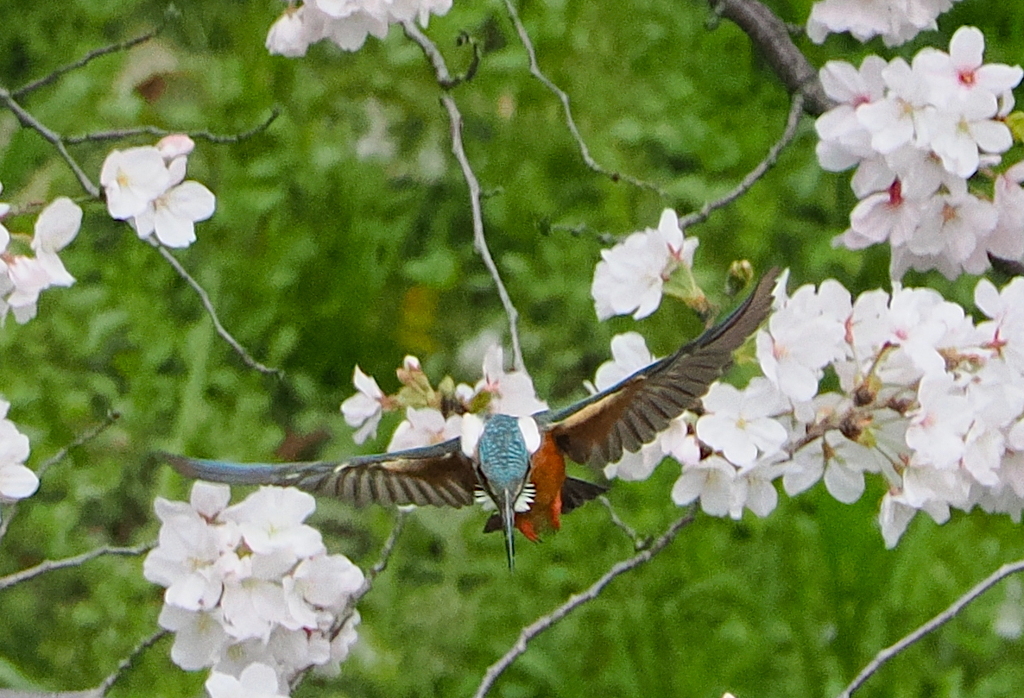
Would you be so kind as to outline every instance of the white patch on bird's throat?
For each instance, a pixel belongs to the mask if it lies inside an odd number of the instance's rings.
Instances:
[[[541,442],[541,437],[537,423],[532,417],[527,416],[525,417],[519,417],[517,421],[519,429],[522,435],[528,451],[531,455],[539,449]]]
[[[462,452],[469,458],[475,458],[478,444],[484,429],[484,421],[478,416],[472,413],[468,413],[462,416],[461,424],[460,443]]]
[[[535,486],[531,483],[526,483],[517,497],[514,506],[514,511],[518,513],[524,513],[529,511],[535,498]],[[474,491],[474,498],[476,503],[482,506],[485,511],[497,511],[497,506],[487,491],[481,487],[477,487]]]

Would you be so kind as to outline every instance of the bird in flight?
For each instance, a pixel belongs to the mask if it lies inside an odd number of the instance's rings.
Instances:
[[[753,334],[770,313],[777,270],[770,271],[758,283],[748,298],[727,318],[669,356],[650,364],[609,388],[559,410],[546,410],[527,417],[463,415],[462,436],[434,445],[342,460],[273,464],[215,461],[163,454],[163,458],[187,477],[230,484],[294,486],[320,496],[336,497],[359,506],[368,504],[461,507],[477,502],[497,509],[485,526],[485,531],[504,530],[509,568],[514,566],[514,529],[536,542],[541,531],[560,529],[562,516],[606,491],[607,487],[565,475],[566,459],[598,469],[651,442],[682,412],[700,407],[700,399],[731,362],[733,352]]]

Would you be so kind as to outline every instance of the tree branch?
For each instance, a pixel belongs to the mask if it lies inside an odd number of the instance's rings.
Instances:
[[[569,95],[559,87],[541,71],[535,49],[514,5],[512,0],[504,0],[505,6],[522,43],[528,54],[530,73],[547,87],[561,102],[567,125],[578,146],[583,160],[590,169],[609,178],[614,182],[624,181],[635,186],[655,192],[662,198],[667,198],[669,194],[656,184],[614,171],[606,169],[592,157],[573,117]]]
[[[1004,578],[1024,570],[1024,559],[1014,562],[1005,564],[984,580],[973,587],[943,611],[897,642],[879,652],[837,698],[847,698],[885,663],[958,615],[962,609]]]
[[[247,366],[262,373],[276,376],[280,379],[284,378],[285,374],[283,370],[266,366],[253,358],[248,352],[227,330],[221,322],[214,306],[207,292],[187,271],[168,249],[150,237],[146,239],[190,286],[196,292],[213,323],[216,331],[234,350]]]
[[[834,102],[826,95],[817,75],[817,71],[791,39],[788,27],[768,8],[756,0],[709,0],[712,9],[719,16],[727,18],[736,24],[747,34],[791,94],[802,93],[806,98],[805,107],[810,115],[817,116],[834,107]]]
[[[513,354],[513,364],[516,371],[526,373],[518,332],[518,313],[506,289],[487,245],[482,218],[481,189],[464,149],[462,138],[462,116],[453,98],[447,92],[441,96],[441,101],[448,113],[450,124],[452,151],[460,165],[469,189],[471,204],[474,235],[474,246],[494,281],[509,323]],[[443,57],[433,42],[411,21],[403,21],[402,26],[407,36],[418,44],[434,68],[437,81],[443,87],[453,81]]]
[[[64,459],[72,449],[82,445],[95,438],[121,417],[117,411],[111,411],[104,421],[80,434],[71,442],[41,464],[36,471],[36,476],[41,480],[50,467]],[[5,537],[11,521],[17,512],[18,506],[16,502],[7,507],[3,517],[0,521],[0,542]]]
[[[133,556],[143,554],[155,546],[155,541],[141,545],[132,547],[116,547],[104,546],[76,556],[55,560],[46,560],[33,567],[0,578],[0,591],[54,570],[78,566],[104,555]]]
[[[93,60],[108,54],[127,50],[139,44],[146,42],[158,35],[166,25],[166,18],[161,24],[151,31],[140,36],[93,50],[75,62],[59,67],[47,75],[34,81],[30,82],[15,90],[11,94],[16,100],[29,93],[54,82],[64,74],[83,67]]]
[[[34,130],[54,146],[73,172],[84,190],[92,197],[98,199],[100,198],[100,191],[97,185],[91,181],[74,158],[70,154],[67,149],[62,136],[46,127],[20,105],[8,90],[0,87],[0,103],[7,107],[15,116],[22,126]]]
[[[103,680],[95,690],[96,696],[105,696],[110,689],[120,678],[124,673],[144,651],[148,649],[161,639],[170,634],[169,630],[161,629],[138,644],[129,655],[121,660],[115,670]]]
[[[694,224],[705,221],[712,212],[729,204],[736,200],[748,190],[775,165],[782,150],[792,142],[795,136],[804,107],[804,97],[800,92],[793,95],[785,130],[778,140],[769,150],[764,159],[755,166],[734,189],[719,199],[705,203],[701,210],[680,218],[679,222],[680,228],[684,231]]]
[[[493,686],[498,677],[521,655],[526,651],[528,643],[580,606],[598,596],[608,584],[618,576],[637,567],[651,559],[673,541],[679,531],[694,520],[695,514],[692,506],[690,511],[670,525],[666,531],[646,549],[631,558],[619,562],[614,565],[585,591],[571,596],[566,602],[547,615],[541,617],[522,630],[516,642],[508,652],[488,668],[473,698],[483,698]]]
[[[125,139],[140,135],[148,135],[156,137],[161,137],[173,134],[185,133],[194,140],[201,140],[217,144],[230,144],[242,142],[265,131],[280,115],[281,109],[275,106],[268,117],[262,122],[246,131],[230,135],[215,134],[207,131],[198,131],[190,132],[175,130],[169,130],[153,126],[145,126],[85,134],[77,136],[69,136],[62,138],[67,145],[75,145],[85,142],[96,142]]]

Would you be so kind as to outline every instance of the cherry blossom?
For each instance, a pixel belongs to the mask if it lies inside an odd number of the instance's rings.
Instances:
[[[504,414],[518,417],[531,415],[548,408],[547,403],[537,397],[532,380],[528,374],[522,371],[505,372],[503,349],[498,345],[493,345],[485,354],[483,362],[483,371],[484,377],[476,386],[476,393],[487,393],[491,395],[489,409],[492,414]]]
[[[11,404],[6,400],[0,399],[0,502],[9,502],[25,498],[35,493],[40,483],[34,472],[24,466],[24,461],[28,458],[30,451],[29,441],[6,416]]]
[[[230,491],[227,486],[196,482],[189,504],[157,499],[155,508],[162,523],[158,546],[149,553],[143,566],[146,578],[167,588],[159,623],[176,634],[171,659],[187,670],[215,667],[214,675],[241,677],[243,685],[250,666],[259,663],[271,670],[264,673],[264,690],[271,685],[286,692],[290,680],[310,666],[335,665],[343,659],[354,638],[358,615],[339,617],[365,582],[361,571],[342,555],[326,555],[319,532],[303,523],[314,507],[313,496],[292,488],[263,487],[238,504],[228,506]]]
[[[860,41],[864,42],[880,34],[887,46],[896,46],[909,40],[922,31],[936,29],[936,18],[951,7],[956,0],[908,0],[904,2],[893,2],[889,0],[821,0],[813,5],[806,27],[807,35],[816,43],[822,43],[829,33],[848,32]]]
[[[287,694],[277,693],[277,675],[274,669],[264,664],[254,663],[244,669],[238,678],[230,675],[217,672],[213,672],[206,682],[205,686],[211,698],[287,698]]]
[[[348,425],[358,429],[353,436],[355,443],[360,444],[370,438],[375,438],[377,430],[382,414],[382,408],[385,398],[375,379],[363,373],[357,365],[354,369],[353,383],[358,392],[343,402],[341,406],[341,410]]]
[[[308,0],[300,6],[290,5],[272,26],[267,37],[266,46],[270,54],[292,57],[303,57],[311,44],[327,39],[343,50],[354,51],[362,47],[369,35],[382,39],[386,36],[391,24],[417,19],[425,27],[431,14],[443,15],[451,8],[451,0],[400,0],[384,2],[380,0]]]
[[[102,166],[100,181],[105,189],[106,198],[109,214],[115,219],[126,220],[142,214],[153,201],[167,190],[171,182],[171,176],[161,152],[153,146],[141,146],[123,150],[114,150],[109,153]]]
[[[148,203],[146,207],[132,218],[131,223],[140,238],[144,239],[154,234],[161,243],[170,247],[181,248],[186,247],[196,240],[194,223],[210,218],[214,212],[216,204],[215,196],[203,185],[193,180],[185,181],[185,156],[178,156],[171,161],[168,169],[170,176],[167,189]]]
[[[819,163],[826,169],[837,171],[857,166],[851,185],[860,201],[850,215],[850,228],[834,241],[855,250],[887,241],[893,249],[889,275],[898,280],[908,270],[938,270],[952,279],[962,273],[980,274],[988,268],[990,255],[1017,260],[1024,256],[1024,199],[1019,183],[1024,177],[1014,165],[1002,174],[992,172],[1014,141],[1005,120],[1013,106],[1012,89],[1020,83],[1024,72],[1019,66],[983,63],[984,37],[975,27],[962,27],[953,35],[948,53],[932,48],[921,49],[910,64],[897,57],[881,68],[878,56],[866,57],[859,70],[842,62],[830,61],[821,72],[822,85],[840,104],[817,119]],[[980,186],[968,186],[968,181],[993,180],[991,196]],[[859,10],[874,12],[882,7],[866,3]],[[852,18],[858,10],[847,6]],[[836,1],[832,9],[847,5]]]
[[[657,229],[650,228],[630,235],[621,243],[601,252],[602,259],[596,266],[591,292],[599,320],[604,320],[616,315],[633,313],[634,319],[641,319],[653,313],[660,304],[664,285],[679,267],[691,268],[698,242],[695,238],[685,239],[678,223],[678,218],[672,209],[664,209]]]
[[[421,408],[408,407],[406,411],[406,419],[402,421],[396,429],[386,450],[390,452],[440,443],[456,437],[461,433],[461,423],[462,417],[458,415],[452,415],[446,420],[440,411],[431,407]]]

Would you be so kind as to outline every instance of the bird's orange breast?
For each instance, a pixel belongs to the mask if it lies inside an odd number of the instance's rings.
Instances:
[[[564,456],[549,433],[544,433],[540,448],[532,455],[530,480],[534,487],[534,500],[528,512],[517,513],[515,517],[516,526],[529,540],[538,541],[538,532],[546,530],[556,530],[560,529],[561,499],[561,490],[565,480],[565,463]]]

